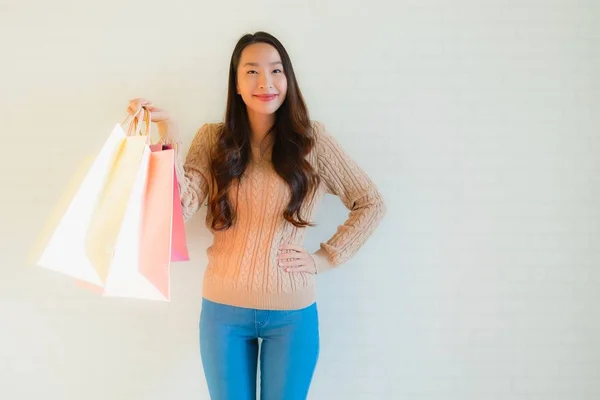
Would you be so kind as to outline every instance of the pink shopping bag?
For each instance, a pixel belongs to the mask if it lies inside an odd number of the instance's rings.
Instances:
[[[175,171],[175,151],[169,146],[158,144],[148,146],[146,173],[140,172],[140,179],[144,179],[145,185],[132,198],[134,202],[128,213],[132,213],[129,219],[125,220],[122,229],[125,233],[119,240],[128,243],[117,248],[109,276],[104,291],[105,296],[133,297],[166,301],[170,300],[170,272],[171,262],[189,260],[183,217]],[[134,247],[137,251],[133,252]]]

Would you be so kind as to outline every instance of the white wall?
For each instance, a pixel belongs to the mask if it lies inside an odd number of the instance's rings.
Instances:
[[[263,29],[277,35],[289,50],[313,118],[322,120],[381,188],[390,210],[376,233],[352,261],[318,280],[322,351],[310,399],[505,400],[600,399],[599,202],[600,7],[596,1],[371,0],[243,1],[53,1],[1,0],[0,5],[0,130],[5,148],[0,158],[2,197],[0,304],[0,399],[95,400],[208,399],[199,356],[197,331],[206,248],[211,241],[200,213],[188,227],[193,261],[173,266],[173,300],[169,304],[102,298],[74,286],[69,278],[33,266],[40,241],[77,168],[100,147],[113,125],[124,117],[128,98],[141,95],[170,110],[178,119],[186,145],[199,125],[223,118],[228,61],[236,40],[244,33]],[[311,250],[332,234],[347,214],[339,200],[328,195],[317,216],[322,225],[310,232],[306,245]]]

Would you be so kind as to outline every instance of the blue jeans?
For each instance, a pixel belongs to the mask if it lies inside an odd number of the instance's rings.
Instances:
[[[299,310],[263,310],[231,306],[213,302],[203,298],[200,320],[200,346],[202,363],[210,394],[212,400],[256,400],[257,364],[260,356],[260,386],[261,400],[306,400],[309,388],[318,358],[319,346],[318,313],[316,303]],[[259,347],[259,338],[263,339]]]

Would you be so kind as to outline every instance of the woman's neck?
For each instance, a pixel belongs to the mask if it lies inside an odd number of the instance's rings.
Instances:
[[[253,147],[259,147],[265,148],[272,142],[273,138],[265,139],[268,133],[274,124],[275,118],[274,114],[269,115],[261,114],[257,114],[249,111],[248,114],[251,132],[251,136],[250,141]]]
[[[251,132],[250,142],[253,156],[256,159],[268,158],[268,150],[274,142],[274,136],[268,134],[274,124],[275,118],[274,114],[269,115],[252,113],[249,110],[248,115]]]

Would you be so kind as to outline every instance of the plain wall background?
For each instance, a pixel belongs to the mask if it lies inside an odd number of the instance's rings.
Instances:
[[[2,181],[0,291],[0,398],[63,400],[208,399],[197,346],[201,282],[211,237],[203,224],[204,210],[187,226],[192,262],[172,266],[173,300],[169,303],[103,298],[74,286],[70,278],[33,266],[40,239],[79,167],[98,150],[116,122],[122,121],[130,97],[145,96],[177,117],[186,147],[201,123],[221,120],[224,110],[229,56],[240,35],[262,29],[275,34],[288,49],[313,118],[322,121],[379,186],[390,209],[379,229],[351,261],[318,279],[322,348],[310,399],[505,400],[600,399],[600,282],[599,141],[600,111],[600,5],[596,1],[348,0],[268,1],[46,1],[0,0],[0,127],[4,146],[0,163]],[[321,226],[310,231],[305,246],[313,252],[347,216],[347,211],[336,197],[327,196],[316,217]]]

